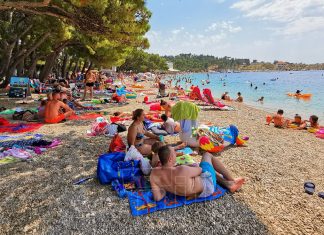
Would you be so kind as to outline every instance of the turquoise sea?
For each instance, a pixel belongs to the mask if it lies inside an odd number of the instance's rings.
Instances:
[[[208,76],[207,73],[202,73],[179,75],[177,77],[184,77],[191,78],[194,85],[197,85],[201,88],[209,88],[212,90],[214,97],[220,98],[223,92],[228,91],[231,98],[237,98],[237,92],[241,92],[244,99],[244,103],[257,108],[272,112],[275,112],[279,109],[283,109],[286,117],[292,117],[296,114],[301,114],[303,119],[308,119],[309,116],[313,114],[317,115],[321,124],[324,124],[324,71],[285,71],[283,72],[252,72],[230,73],[209,73],[210,84],[202,85],[202,80],[207,80]],[[294,93],[297,89],[302,90],[302,93],[312,93],[312,98],[308,100],[292,98],[286,95],[290,92]],[[264,103],[256,102],[256,101],[262,96],[264,96]],[[276,79],[276,81],[271,81],[271,79]],[[254,89],[257,85],[257,90]],[[223,85],[225,81],[226,86]],[[252,82],[253,87],[250,86]]]

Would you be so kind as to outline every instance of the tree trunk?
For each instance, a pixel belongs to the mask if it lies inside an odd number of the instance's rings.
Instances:
[[[78,69],[79,59],[78,59],[75,64],[73,71],[73,73],[76,73],[77,69]]]
[[[46,58],[46,61],[44,66],[39,77],[40,81],[44,82],[47,77],[48,77],[52,70],[55,64],[55,62],[64,48],[70,44],[72,42],[69,40],[67,40],[62,42],[57,46],[56,46],[53,52],[49,54]]]
[[[86,67],[90,66],[89,65],[89,61],[87,59],[84,63],[83,67],[81,71],[82,74],[84,74]]]
[[[67,72],[70,72],[73,64],[73,62],[72,58],[70,58],[69,65],[67,69]]]
[[[66,71],[68,59],[68,55],[66,54],[65,53],[63,60],[61,70],[61,74],[64,79],[66,76]]]
[[[12,64],[11,64],[9,69],[6,75],[6,86],[9,82],[10,78],[13,74],[18,64],[20,63],[28,56],[40,46],[50,35],[50,33],[46,33],[31,47],[24,53],[20,53],[19,57],[14,58],[15,60],[16,61]]]
[[[39,58],[35,57],[33,57],[31,63],[31,65],[28,70],[28,77],[31,78],[35,78],[34,73],[35,75],[37,64],[37,62]]]
[[[56,58],[57,60],[58,54],[56,53],[52,53],[50,54],[46,57],[46,61],[44,66],[40,74],[39,78],[41,82],[44,82],[45,80],[49,75],[50,74],[55,63]]]

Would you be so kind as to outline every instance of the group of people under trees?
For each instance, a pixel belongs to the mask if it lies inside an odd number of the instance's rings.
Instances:
[[[163,199],[167,192],[182,196],[207,197],[213,194],[217,183],[218,183],[230,190],[230,192],[235,192],[240,189],[245,182],[245,178],[234,178],[221,161],[208,152],[204,153],[199,167],[186,165],[176,166],[176,157],[180,154],[175,151],[187,146],[195,148],[199,146],[198,140],[192,140],[184,141],[179,145],[175,146],[167,145],[160,141],[160,137],[146,130],[144,124],[146,114],[143,109],[138,109],[133,112],[132,117],[133,121],[128,130],[127,139],[128,147],[135,146],[140,153],[144,156],[148,156],[153,152],[151,163],[153,169],[150,176],[150,181],[154,198],[157,201]],[[171,118],[171,105],[163,100],[161,103],[165,108],[164,121]],[[176,125],[177,130],[180,131],[180,125]]]

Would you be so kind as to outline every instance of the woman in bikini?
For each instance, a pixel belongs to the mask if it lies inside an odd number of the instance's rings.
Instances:
[[[142,155],[147,155],[151,154],[152,150],[152,145],[157,141],[159,141],[159,136],[153,134],[145,130],[143,123],[143,122],[145,118],[145,114],[143,109],[138,109],[133,112],[133,118],[132,116],[133,121],[128,130],[127,138],[128,144],[129,147],[133,145],[135,146]],[[150,138],[144,138],[146,137],[144,136],[148,137]]]

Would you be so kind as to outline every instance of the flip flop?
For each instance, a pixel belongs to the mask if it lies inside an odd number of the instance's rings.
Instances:
[[[324,199],[324,192],[319,192],[318,195],[320,198]]]
[[[315,191],[315,184],[311,182],[305,182],[304,185],[305,192],[308,194],[313,195]]]

